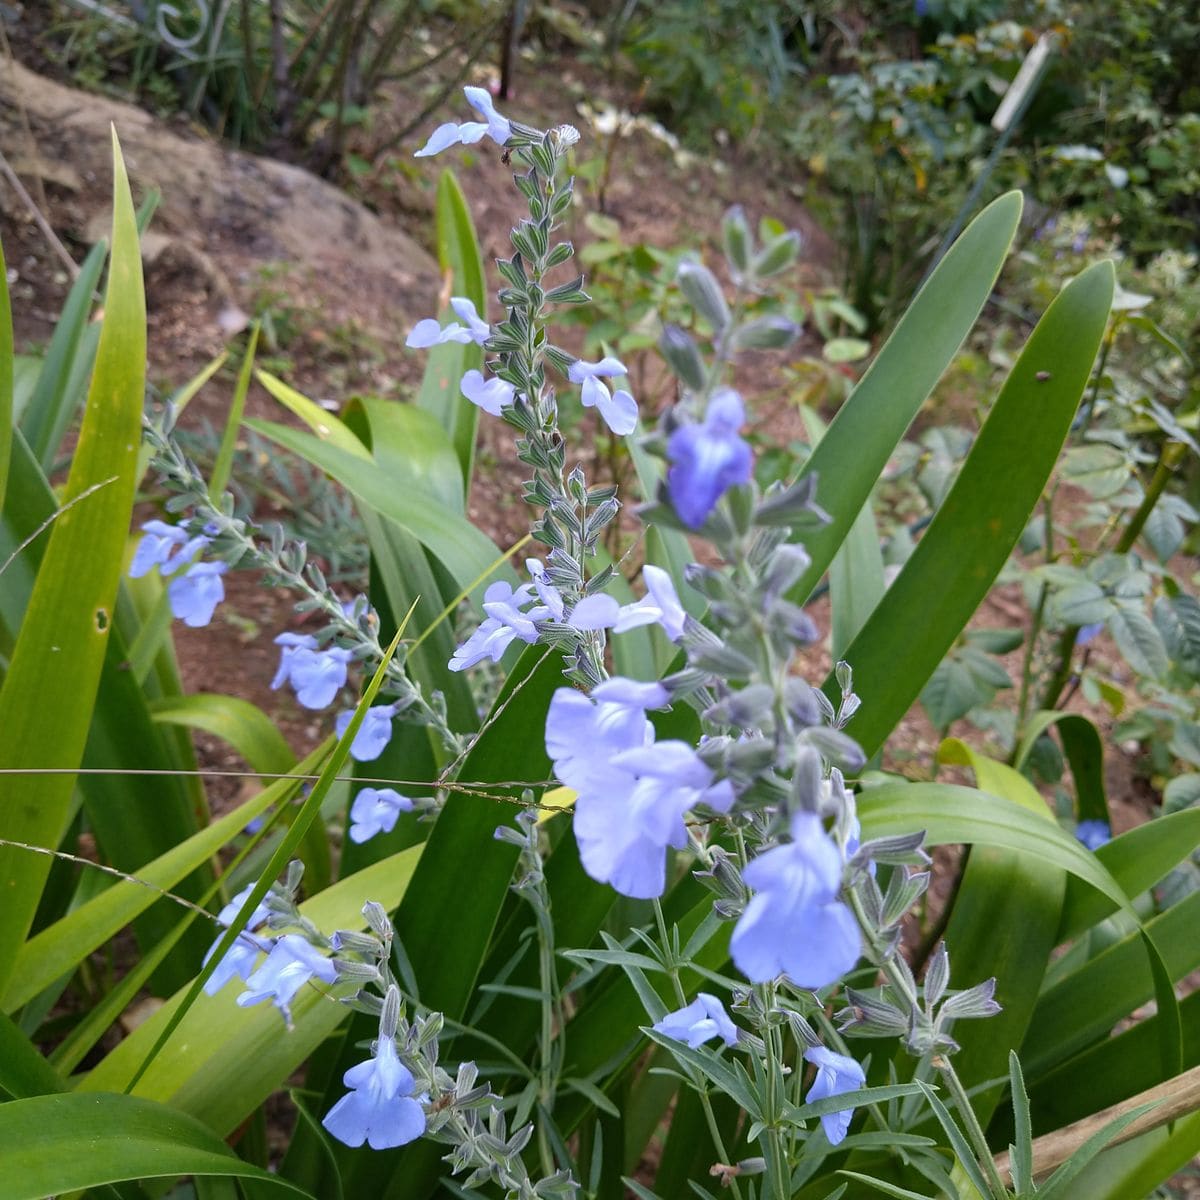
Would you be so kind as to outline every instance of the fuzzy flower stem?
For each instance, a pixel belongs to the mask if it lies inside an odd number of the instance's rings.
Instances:
[[[565,173],[572,139],[562,128],[540,136],[538,142],[513,148],[513,158],[528,169],[518,181],[530,207],[530,218],[513,230],[514,257],[500,266],[509,285],[499,295],[510,314],[487,345],[499,354],[498,374],[515,388],[519,398],[503,416],[524,435],[517,443],[518,459],[532,469],[533,477],[526,486],[526,501],[544,509],[533,529],[534,537],[555,551],[556,584],[570,607],[590,591],[583,561],[595,554],[598,535],[616,513],[615,489],[588,490],[580,468],[567,472],[565,447],[557,423],[557,403],[546,381],[547,362],[564,373],[571,358],[549,346],[545,333],[549,303],[582,301],[587,298],[578,290],[567,299],[557,301],[554,288],[547,290],[545,277],[562,258],[562,249],[551,241],[571,203],[574,180]],[[604,664],[605,635],[601,630],[578,631],[573,638],[574,660],[566,674],[588,687],[606,678]]]
[[[984,1172],[995,1200],[1005,1200],[1008,1194],[1001,1181],[985,1136],[963,1085],[950,1059],[942,1054],[936,1058],[936,1065],[961,1115],[967,1137]],[[889,983],[911,1013],[921,1013],[922,1007],[910,976],[896,966],[894,957],[885,954],[874,929],[867,917],[857,892],[852,887],[849,891],[849,902],[860,927],[870,958],[885,975]]]
[[[655,898],[653,905],[660,939],[664,954],[669,960],[668,974],[672,982],[678,1003],[683,1008],[688,1002],[680,977],[678,969],[670,952],[670,941],[660,901]],[[732,1162],[726,1148],[706,1089],[701,1088],[697,1091],[714,1147],[722,1163]],[[730,1189],[735,1200],[742,1200],[736,1177],[729,1180]]]
[[[768,1176],[771,1180],[772,1192],[777,1200],[790,1200],[792,1193],[790,1185],[790,1171],[783,1139],[783,1098],[786,1090],[782,1070],[782,1041],[778,1026],[768,1026],[764,1031],[764,1040],[767,1050],[766,1084],[767,1088],[766,1105],[768,1120],[766,1128]],[[765,1011],[770,1012],[776,1007],[775,984],[769,983],[755,986],[761,993]]]
[[[385,651],[376,633],[364,627],[365,623],[349,616],[318,574],[316,583],[308,575],[314,568],[288,564],[289,549],[261,544],[249,531],[247,523],[232,516],[222,505],[212,503],[203,477],[165,429],[147,421],[145,431],[155,450],[153,464],[193,516],[211,530],[215,544],[235,547],[234,560],[247,561],[266,572],[270,580],[302,594],[305,607],[321,612],[362,659],[375,664],[383,660]],[[407,675],[401,653],[390,661],[383,690],[397,699],[398,711],[435,730],[447,748],[456,753],[463,748],[463,739],[449,728],[445,713],[427,699],[417,684]]]

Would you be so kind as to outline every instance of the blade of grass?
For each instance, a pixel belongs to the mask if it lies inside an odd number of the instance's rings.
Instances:
[[[232,401],[226,417],[225,424],[209,483],[208,495],[214,505],[218,505],[228,483],[238,435],[240,431],[246,398],[252,376],[255,354],[261,326],[259,321],[255,321],[251,326],[246,350],[239,373]]]

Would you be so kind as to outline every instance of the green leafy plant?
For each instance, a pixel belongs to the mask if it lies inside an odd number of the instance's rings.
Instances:
[[[178,830],[122,804],[107,888],[70,895],[48,865],[100,822],[101,806],[73,802],[98,727],[132,728],[144,695],[105,692],[110,656],[118,683],[135,684],[169,647],[160,616],[196,563],[150,541],[141,553],[168,567],[166,601],[152,572],[123,629],[120,575],[136,486],[145,353],[136,226],[119,158],[109,284],[83,425],[61,505],[15,431],[3,519],[17,553],[0,578],[0,594],[17,612],[0,700],[0,881],[13,901],[0,909],[0,1125],[20,1146],[3,1186],[15,1197],[192,1174],[196,1193],[425,1196],[488,1189],[519,1197],[712,1194],[714,1170],[738,1197],[826,1197],[851,1180],[890,1195],[965,1194],[1124,1197],[1133,1179],[1155,1185],[1200,1145],[1195,1114],[1141,1093],[1188,1094],[1184,1063],[1200,1010],[1172,990],[1196,965],[1194,893],[1152,912],[1142,899],[1200,844],[1200,809],[1186,808],[1088,850],[1061,829],[1024,775],[963,743],[944,748],[976,786],[864,775],[842,782],[879,751],[950,653],[979,667],[964,629],[1017,545],[1050,479],[1109,327],[1112,264],[1087,267],[1050,304],[1015,360],[928,527],[888,588],[870,505],[879,477],[987,302],[1018,226],[1021,198],[1010,193],[985,208],[941,261],[793,477],[756,492],[738,430],[719,424],[733,347],[795,337],[742,302],[795,258],[796,238],[731,212],[722,231],[730,272],[746,295],[729,302],[708,269],[688,262],[677,281],[697,319],[663,344],[682,399],[665,429],[629,444],[643,499],[648,561],[690,606],[674,641],[638,625],[612,643],[619,684],[675,691],[642,740],[704,768],[712,796],[673,851],[654,841],[659,895],[616,898],[586,843],[590,780],[574,794],[549,779],[588,739],[550,746],[548,711],[582,703],[608,674],[604,626],[578,608],[648,609],[597,550],[616,498],[568,468],[550,372],[564,374],[620,423],[622,403],[564,352],[546,330],[554,305],[585,302],[581,280],[550,277],[572,254],[554,228],[571,203],[565,155],[576,132],[510,125],[504,131],[531,215],[515,225],[499,320],[489,321],[477,240],[453,178],[439,185],[439,253],[454,282],[453,311],[409,336],[435,346],[416,404],[359,398],[334,416],[265,371],[255,377],[301,424],[244,418],[256,341],[247,345],[226,430],[206,479],[172,439],[177,406],[147,429],[157,470],[196,526],[148,536],[203,541],[203,580],[249,562],[296,590],[320,635],[283,645],[363,674],[363,693],[329,738],[221,817]],[[346,602],[300,548],[238,516],[226,495],[239,428],[248,428],[338,481],[355,500],[371,552],[369,595]],[[460,386],[484,364],[502,388],[501,416],[518,431],[538,542],[561,553],[529,573],[563,603],[562,617],[507,613],[519,578],[504,553],[466,519],[479,411]],[[798,889],[805,917],[842,923],[818,948],[847,945],[866,962],[808,988],[785,972],[744,971],[745,914],[773,891],[750,867],[828,850],[836,879]],[[196,903],[176,911],[58,1049],[49,1049],[53,1006],[89,955],[197,873]],[[201,993],[245,935],[257,953],[297,938],[322,983],[279,994],[281,1011]],[[946,915],[946,948],[899,954],[899,925],[924,888],[922,844],[974,847]],[[486,713],[462,664],[480,642],[455,647],[454,614],[484,593],[530,644],[495,660],[505,680]],[[346,1103],[415,1106],[428,1136],[388,1154],[329,1137]],[[250,1138],[231,1139],[304,1066],[299,1123],[275,1172],[256,1171]],[[792,647],[814,637],[799,606],[829,577],[836,665],[818,693],[789,671]],[[161,725],[221,725],[268,763],[282,751],[241,706],[167,696]],[[178,970],[160,1007],[111,1048],[99,1039],[156,969]],[[185,940],[268,836],[207,960]],[[415,794],[387,831],[360,841],[365,791],[383,783]],[[707,502],[704,473],[680,449],[698,440],[748,467]],[[717,1051],[679,1027],[698,990],[731,1022]],[[1081,792],[1099,748],[1065,718],[1057,721]],[[385,695],[390,741],[370,758],[355,750]],[[731,570],[695,562],[685,531],[700,531]],[[1108,1103],[1123,1106],[1101,1135],[1077,1123]],[[822,1096],[803,1077],[811,1061],[834,1073]],[[865,1067],[848,1056],[859,1035],[876,1039]],[[653,1175],[637,1165],[656,1138],[663,1146]],[[1098,1152],[1141,1120],[1143,1132],[1115,1151]],[[236,860],[214,877],[213,855],[236,844]],[[50,519],[44,552],[23,530]],[[1054,1131],[1069,1150],[1056,1159],[1039,1137]],[[145,761],[141,743],[114,765],[127,771]],[[1155,1018],[1123,1024],[1153,998]],[[84,1130],[89,1153],[65,1154]]]

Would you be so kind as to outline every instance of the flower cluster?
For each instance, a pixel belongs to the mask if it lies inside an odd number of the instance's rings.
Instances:
[[[182,526],[174,526],[153,519],[142,525],[143,536],[135,550],[129,571],[131,578],[143,577],[156,567],[167,581],[167,596],[173,616],[193,628],[207,626],[225,595],[222,577],[229,565],[221,561],[200,561],[199,556],[213,541],[207,533],[193,534]]]
[[[610,884],[623,895],[646,899],[663,894],[667,846],[683,849],[688,842],[684,817],[698,807],[725,814],[735,800],[731,782],[719,779],[688,744],[675,740],[656,741],[646,710],[665,706],[669,697],[663,685],[613,677],[594,689],[590,698],[568,687],[556,691],[547,716],[546,746],[559,780],[576,791],[574,826],[584,867],[593,878]]]
[[[359,1147],[366,1143],[376,1150],[395,1148],[419,1138],[426,1130],[426,1118],[422,1103],[428,1096],[414,1097],[416,1081],[412,1072],[401,1060],[397,1050],[396,1035],[400,1017],[400,993],[394,985],[387,987],[380,1015],[379,1035],[370,1058],[345,1071],[342,1082],[351,1090],[336,1102],[321,1123],[336,1138],[349,1147]]]
[[[536,559],[525,560],[525,568],[532,581],[515,589],[505,581],[494,582],[485,592],[483,606],[485,618],[470,637],[457,648],[448,665],[451,671],[462,671],[486,659],[498,662],[513,641],[576,644],[582,635],[607,630],[618,633],[653,624],[660,625],[669,639],[676,642],[683,634],[687,618],[668,573],[647,563],[642,572],[646,591],[643,599],[622,605],[605,592],[592,592],[571,604],[553,580],[561,575],[558,566],[561,555],[551,552],[549,566]]]
[[[856,965],[862,948],[858,924],[848,906],[839,898],[843,881],[843,857],[814,812],[798,812],[791,817],[791,841],[762,852],[745,867],[741,880],[755,891],[733,934],[730,949],[734,963],[750,981],[764,982],[784,974],[800,988],[818,989],[838,980]]]
[[[246,988],[236,999],[240,1007],[252,1006],[269,999],[276,1005],[289,1029],[291,1025],[291,1002],[302,987],[314,979],[331,985],[339,979],[337,962],[328,956],[329,944],[299,913],[292,900],[292,894],[299,882],[299,873],[294,871],[286,888],[272,890],[250,915],[231,948],[217,964],[204,986],[205,994],[216,995],[235,977],[244,980]],[[215,919],[222,927],[231,927],[256,886],[250,883],[225,906]],[[218,937],[203,960],[206,966],[220,944],[222,937]],[[274,930],[290,928],[300,931],[275,934]],[[260,954],[266,954],[265,960],[259,962]]]

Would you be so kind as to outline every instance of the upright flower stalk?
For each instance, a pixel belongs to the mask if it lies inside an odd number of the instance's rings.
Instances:
[[[639,413],[617,358],[585,363],[552,342],[547,329],[556,305],[586,303],[583,276],[552,282],[574,249],[555,237],[573,200],[568,158],[579,134],[569,125],[541,132],[502,117],[482,89],[467,88],[467,100],[482,120],[441,125],[417,154],[424,157],[487,137],[503,147],[529,211],[512,231],[513,256],[499,262],[503,317],[494,325],[465,297],[451,297],[452,322],[424,318],[408,335],[410,348],[476,343],[485,353],[485,370],[467,372],[460,385],[466,399],[517,429],[517,458],[531,470],[524,497],[537,511],[531,532],[548,554],[526,561],[527,583],[495,582],[485,592],[483,621],[446,664],[455,671],[502,657],[515,641],[553,645],[563,653],[567,682],[548,704],[544,745],[559,780],[574,791],[574,830],[584,871],[627,897],[653,901],[659,941],[637,932],[669,977],[680,1008],[666,1014],[653,996],[647,1033],[675,1053],[700,1095],[721,1174],[738,1198],[738,1176],[763,1174],[762,1200],[790,1200],[798,1156],[812,1137],[842,1143],[858,1111],[865,1073],[843,1044],[839,1032],[894,1036],[943,1075],[981,1160],[987,1146],[950,1061],[952,1021],[995,1013],[992,982],[950,993],[948,955],[940,949],[920,987],[899,951],[901,921],[928,884],[922,834],[862,842],[853,793],[844,780],[865,765],[864,752],[845,731],[859,704],[848,665],[839,663],[827,695],[796,674],[797,654],[820,636],[794,591],[811,563],[798,539],[825,521],[812,474],[762,490],[755,479],[744,401],[725,379],[739,352],[787,347],[799,333],[792,320],[755,305],[767,280],[795,261],[800,240],[785,233],[758,247],[739,208],[727,214],[722,233],[736,299],[729,305],[714,274],[700,263],[684,263],[677,281],[714,346],[708,362],[693,334],[668,326],[659,347],[679,381],[679,398],[643,437],[643,448],[663,461],[657,489],[641,516],[709,542],[712,552],[674,578],[652,562],[643,568],[644,597],[623,606],[605,591],[616,569],[588,570],[601,535],[620,510],[615,485],[590,486],[558,430],[560,396],[571,387],[616,437],[634,434]],[[371,933],[323,935],[301,922],[288,894],[256,917],[212,979],[245,979],[240,1004],[273,998],[290,1022],[289,1001],[312,980],[357,988],[345,1002],[380,1019],[368,1056],[344,1074],[347,1091],[324,1117],[325,1129],[347,1145],[386,1149],[425,1135],[450,1146],[447,1160],[468,1189],[490,1181],[516,1200],[566,1200],[579,1192],[544,1124],[536,1130],[542,1178],[534,1183],[523,1156],[534,1126],[509,1133],[503,1109],[469,1062],[452,1078],[438,1063],[439,1013],[414,1013],[391,969],[392,926],[378,904],[363,909]],[[312,635],[283,634],[276,686],[291,685],[305,707],[326,708],[346,684],[349,665],[383,658],[374,618],[365,600],[339,601],[301,547],[263,541],[225,505],[210,503],[203,481],[171,438],[169,416],[150,432],[159,469],[191,517],[186,529],[150,528],[135,560],[140,570],[190,563],[198,547],[222,565],[248,561],[302,594],[301,609],[319,611],[328,623]],[[544,1113],[554,1110],[569,1030],[538,825],[525,814],[496,835],[521,851],[515,891],[532,909],[538,953],[539,1052],[530,1084]],[[711,991],[687,1000],[681,971],[714,933],[707,922],[682,952],[659,903],[678,869],[671,850],[694,856],[718,918],[734,922],[729,957],[747,983],[733,989],[732,1011]],[[364,762],[381,754],[397,717],[427,725],[462,760],[465,742],[449,728],[440,694],[425,697],[400,658],[389,669],[385,695],[369,712],[350,752]],[[673,669],[659,681],[608,676],[607,635],[656,624],[675,649]],[[762,1155],[730,1164],[707,1089],[731,1078],[753,1081],[743,1101]],[[349,838],[358,843],[390,829],[415,802],[386,787],[358,793]],[[605,951],[570,951],[572,959],[641,968],[646,962],[610,939]],[[221,571],[199,572],[185,607],[203,616]],[[833,1050],[817,1034],[837,988],[845,999]],[[661,738],[652,715],[674,708],[688,737]],[[845,1107],[799,1121],[800,1105],[844,1096]],[[750,1059],[737,1076],[716,1061],[725,1053]],[[676,584],[686,588],[702,620],[688,615]],[[816,1070],[806,1097],[799,1081],[805,1062]]]

